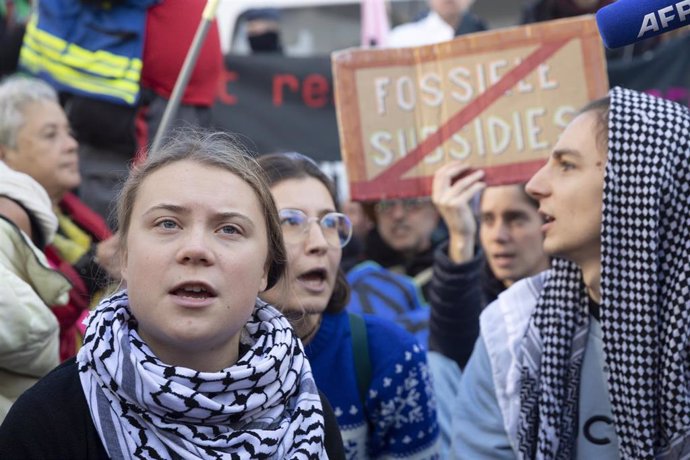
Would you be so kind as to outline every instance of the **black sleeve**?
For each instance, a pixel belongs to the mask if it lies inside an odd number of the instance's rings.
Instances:
[[[71,359],[62,364],[21,395],[11,408],[0,428],[0,458],[29,460],[62,459],[108,459],[107,455],[101,443],[91,418],[81,386],[75,361]]]
[[[434,255],[433,275],[430,285],[428,300],[431,308],[429,330],[429,349],[441,353],[456,362],[462,370],[469,359],[479,334],[479,317],[484,305],[481,277],[483,262],[483,256],[479,250],[473,259],[463,264],[457,264],[451,261],[447,254],[448,242],[438,246]]]
[[[319,391],[319,395],[322,403],[325,426],[325,447],[329,460],[345,460],[344,448],[339,426],[333,410],[327,398]]]

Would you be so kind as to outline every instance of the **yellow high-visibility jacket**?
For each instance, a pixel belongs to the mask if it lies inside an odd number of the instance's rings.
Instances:
[[[60,91],[92,97],[126,105],[136,105],[139,96],[146,9],[160,0],[131,0],[125,3],[116,3],[93,5],[71,0],[40,0],[28,23],[20,56],[20,66],[25,70],[48,81]]]

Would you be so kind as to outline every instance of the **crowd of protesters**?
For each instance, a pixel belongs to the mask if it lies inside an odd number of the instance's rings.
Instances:
[[[249,152],[232,134],[211,132],[210,112],[222,68],[218,31],[213,23],[172,125],[159,149],[149,151],[182,64],[205,1],[141,0],[126,2],[43,0],[35,3],[3,1],[2,41],[17,50],[3,49],[0,97],[0,458],[307,458],[311,459],[690,458],[689,324],[690,230],[690,109],[665,99],[618,86],[580,109],[563,131],[543,167],[525,184],[486,186],[483,171],[450,160],[434,173],[431,196],[342,205],[333,182],[311,158],[296,152]],[[429,13],[417,21],[394,28],[382,43],[386,47],[422,45],[488,29],[468,0],[429,0]],[[595,12],[612,1],[540,0],[524,7],[521,24]],[[279,14],[273,9],[250,13],[255,51],[280,51]],[[659,37],[623,51],[637,56],[667,40]],[[97,54],[106,64],[89,67],[89,57]],[[170,28],[177,30],[172,40],[161,40]]]

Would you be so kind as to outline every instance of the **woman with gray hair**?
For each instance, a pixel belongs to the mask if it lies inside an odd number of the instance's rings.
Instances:
[[[78,320],[87,310],[98,290],[106,285],[108,276],[118,278],[114,253],[118,237],[113,237],[103,218],[87,207],[71,192],[80,185],[79,160],[77,150],[77,141],[72,136],[69,124],[54,89],[39,79],[15,77],[0,83],[0,159],[9,167],[30,176],[44,188],[50,198],[53,209],[58,218],[58,228],[52,243],[46,246],[44,251],[50,263],[65,275],[73,285],[68,304],[53,310],[60,324],[60,356],[63,361],[77,353],[79,341]]]

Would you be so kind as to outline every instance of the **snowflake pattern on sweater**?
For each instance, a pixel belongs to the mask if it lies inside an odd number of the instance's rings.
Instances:
[[[436,417],[436,407],[425,352],[412,335],[389,321],[364,314],[372,372],[372,378],[365,403],[366,410],[362,405],[357,384],[350,329],[347,313],[343,312],[335,315],[324,314],[320,329],[306,349],[317,385],[332,405],[340,427],[347,459],[438,459],[439,430]]]

